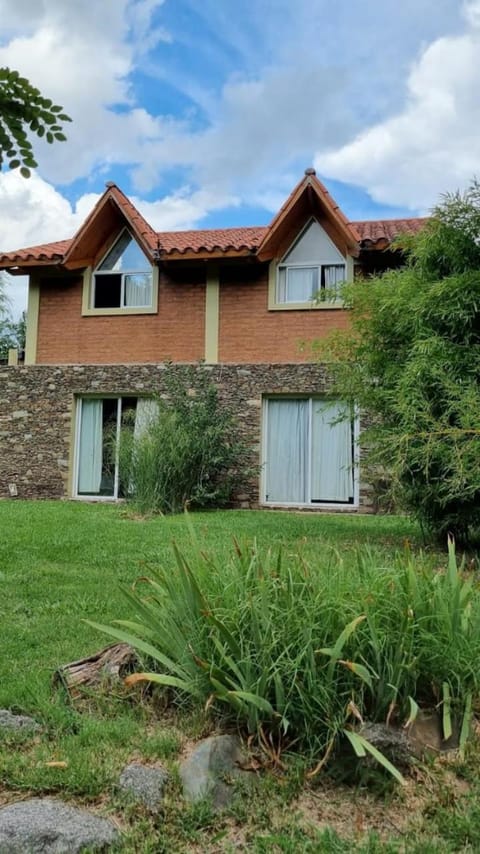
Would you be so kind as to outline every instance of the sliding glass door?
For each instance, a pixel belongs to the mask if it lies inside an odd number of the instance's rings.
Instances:
[[[75,484],[74,493],[76,497],[85,497],[115,499],[122,495],[122,486],[119,475],[118,452],[121,433],[122,429],[131,429],[137,439],[147,427],[151,419],[158,411],[156,402],[148,398],[117,397],[89,398],[85,397],[77,401],[77,420],[75,466]]]
[[[349,504],[354,502],[354,458],[353,421],[351,416],[344,420],[345,406],[342,402],[315,398],[273,398],[265,400],[264,465],[265,500],[269,503],[312,504],[330,503],[335,504]]]

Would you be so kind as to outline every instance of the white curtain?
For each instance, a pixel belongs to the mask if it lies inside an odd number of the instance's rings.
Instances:
[[[81,417],[79,443],[78,494],[95,495],[100,493],[102,473],[103,401],[99,399],[82,399],[81,404]]]
[[[308,302],[312,300],[319,289],[318,276],[318,267],[291,267],[286,269],[286,302]]]
[[[312,501],[327,501],[347,503],[353,496],[352,426],[350,418],[334,423],[339,417],[345,413],[345,405],[339,402],[326,402],[313,399],[312,404],[312,451],[311,496]]]
[[[125,275],[125,306],[130,307],[147,307],[152,305],[152,286],[151,275],[147,273],[140,273],[138,274],[129,274]]]
[[[307,446],[308,424],[308,400],[275,400],[271,399],[267,404],[267,410],[266,500],[270,502],[280,502],[303,503],[307,500]]]
[[[159,410],[157,401],[150,398],[138,398],[137,402],[134,429],[134,439],[139,439],[145,434],[151,424],[158,415]]]
[[[324,280],[325,288],[335,292],[335,299],[338,299],[340,295],[340,285],[345,282],[346,276],[345,265],[328,265],[324,267]]]

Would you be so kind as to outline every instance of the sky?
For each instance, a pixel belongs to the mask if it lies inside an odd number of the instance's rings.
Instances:
[[[109,181],[116,182],[157,230],[267,224],[308,167],[313,165],[348,217],[354,220],[423,215],[428,212],[444,192],[465,188],[480,169],[480,0],[269,0],[29,0],[0,0],[0,66],[15,68],[72,117],[65,143],[34,142],[39,168],[29,181],[8,170],[0,171],[0,252],[73,236]],[[25,305],[25,278],[8,279],[13,313],[16,317]]]

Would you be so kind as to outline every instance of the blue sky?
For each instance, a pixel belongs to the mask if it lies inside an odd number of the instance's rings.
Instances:
[[[5,250],[66,237],[74,233],[110,179],[128,193],[156,229],[267,224],[307,167],[312,165],[351,219],[409,216],[426,213],[444,191],[465,187],[480,167],[480,0],[302,0],[166,0],[0,0],[0,64],[17,68],[73,117],[66,144],[37,146],[39,171],[28,183],[14,173],[0,173],[0,248]],[[25,299],[17,282],[15,304]]]

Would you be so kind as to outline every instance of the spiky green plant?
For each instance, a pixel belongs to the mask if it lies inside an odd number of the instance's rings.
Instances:
[[[329,550],[312,567],[299,556],[259,551],[256,545],[236,546],[228,562],[217,562],[198,548],[192,563],[175,547],[176,572],[157,569],[152,575],[126,594],[137,618],[110,626],[92,624],[113,637],[131,644],[146,657],[151,669],[130,678],[130,682],[148,680],[171,690],[178,701],[203,705],[227,723],[235,723],[254,736],[277,757],[284,747],[304,751],[314,760],[330,755],[342,734],[360,757],[367,751],[379,759],[378,753],[363,737],[358,725],[364,720],[401,723],[414,718],[419,706],[441,708],[446,739],[455,719],[462,721],[462,738],[466,740],[473,701],[478,699],[480,682],[480,595],[471,577],[457,569],[452,542],[447,573],[433,571],[419,558],[415,563],[409,554],[399,556],[393,565],[383,566],[367,552],[359,552],[356,568],[345,568],[340,556]],[[383,756],[380,760],[392,773],[399,775]]]

